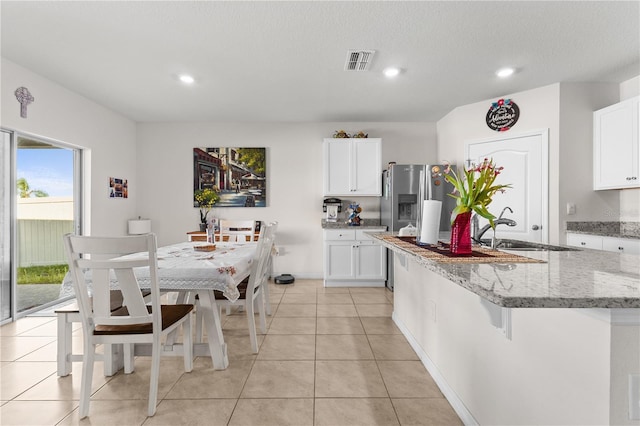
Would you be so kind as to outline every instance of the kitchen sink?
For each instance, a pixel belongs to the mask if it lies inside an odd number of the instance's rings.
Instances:
[[[567,247],[550,245],[532,242],[507,239],[499,239],[496,245],[496,249],[507,250],[530,251],[579,251],[579,249]],[[482,240],[481,242],[483,246],[491,247],[491,240]]]

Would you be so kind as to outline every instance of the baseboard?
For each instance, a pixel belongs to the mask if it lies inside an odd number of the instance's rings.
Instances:
[[[368,281],[364,280],[324,280],[324,287],[380,287],[385,288],[385,282],[377,280]]]
[[[392,318],[418,356],[425,367],[438,386],[445,397],[451,405],[454,410],[464,424],[470,426],[475,426],[479,424],[455,392],[449,385],[435,364],[423,350],[416,340],[409,331],[407,327],[398,319],[394,311]]]

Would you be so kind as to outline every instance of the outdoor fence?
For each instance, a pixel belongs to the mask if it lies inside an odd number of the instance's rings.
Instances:
[[[38,266],[60,264],[66,264],[67,260],[64,251],[62,236],[67,233],[74,232],[74,224],[73,220],[31,220],[21,219],[17,221],[17,227],[18,267]]]

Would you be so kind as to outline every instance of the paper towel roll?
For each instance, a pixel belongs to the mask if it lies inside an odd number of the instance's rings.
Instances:
[[[422,218],[419,237],[418,244],[437,244],[440,227],[440,218],[442,207],[442,202],[437,200],[424,200],[423,205]]]
[[[148,219],[137,219],[133,220],[128,220],[128,233],[133,235],[138,234],[145,234],[151,232],[151,221]]]

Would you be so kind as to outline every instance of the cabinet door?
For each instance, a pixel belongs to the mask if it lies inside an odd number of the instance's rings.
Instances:
[[[603,238],[599,236],[583,234],[579,234],[567,233],[567,245],[579,247],[599,250],[603,250]]]
[[[379,280],[386,280],[386,255],[384,247],[381,246],[372,242],[356,242],[354,250],[356,261],[356,279]]]
[[[351,186],[350,178],[351,170],[351,145],[349,140],[341,139],[325,139],[323,146],[324,150],[324,196],[337,195],[347,195],[351,194],[350,188]]]
[[[638,173],[639,154],[638,145],[638,122],[640,112],[638,108],[638,97],[628,100],[594,112],[594,190],[607,189],[640,187],[640,181]]]
[[[353,255],[354,247],[354,241],[325,241],[325,252],[324,279],[353,279],[355,276],[355,271]]]
[[[640,240],[636,240],[623,238],[603,237],[603,249],[607,251],[629,254],[633,254],[637,255],[640,254]]]
[[[381,171],[381,139],[355,139],[353,142],[353,154],[354,162],[352,172],[352,189],[351,193],[354,195],[360,195],[379,196],[382,194]]]
[[[324,155],[324,196],[343,196],[347,195],[368,196],[381,196],[381,139],[365,139],[325,139],[323,143]]]

